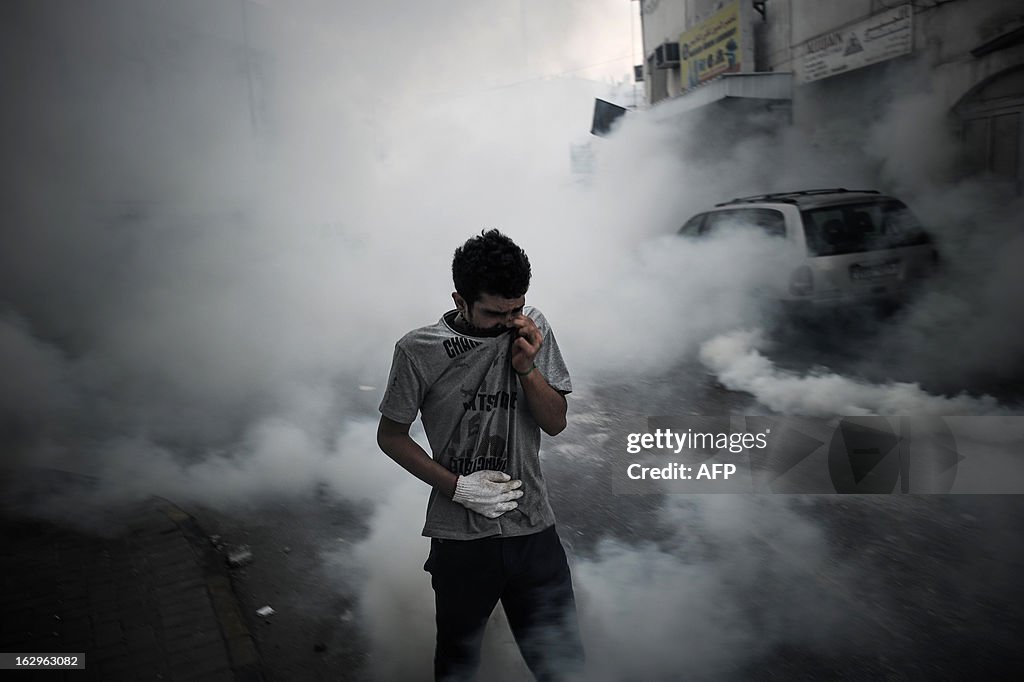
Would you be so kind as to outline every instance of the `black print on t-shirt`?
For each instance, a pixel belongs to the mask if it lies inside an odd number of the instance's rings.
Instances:
[[[491,411],[497,409],[516,410],[517,392],[509,392],[502,390],[496,391],[492,393],[480,393],[470,390],[461,389],[463,396],[463,408],[467,411]]]
[[[454,358],[461,354],[481,345],[481,342],[464,337],[452,337],[445,340],[442,345],[449,358]]]
[[[483,470],[502,471],[507,468],[508,462],[506,449],[507,445],[505,438],[498,435],[493,435],[478,444],[478,450],[474,452],[463,451],[449,460],[448,469],[454,473],[460,475],[466,475]]]

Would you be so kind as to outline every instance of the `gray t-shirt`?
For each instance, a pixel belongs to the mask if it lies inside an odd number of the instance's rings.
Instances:
[[[436,324],[410,331],[396,345],[388,386],[380,406],[381,414],[394,421],[411,425],[419,412],[434,459],[453,473],[463,475],[484,469],[502,471],[522,481],[523,496],[518,500],[519,507],[493,520],[474,512],[434,491],[430,495],[423,535],[436,538],[466,540],[498,535],[511,536],[532,534],[555,524],[539,462],[540,430],[529,409],[510,360],[513,332],[491,337],[479,337],[457,332],[451,325],[455,311],[448,312]],[[552,388],[566,394],[572,390],[570,378],[551,328],[540,311],[528,305],[522,313],[534,320],[544,337],[534,363]]]

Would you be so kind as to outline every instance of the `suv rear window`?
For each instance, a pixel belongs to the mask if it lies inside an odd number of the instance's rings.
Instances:
[[[834,206],[805,210],[802,214],[808,249],[811,255],[820,256],[837,255],[928,244],[930,239],[916,218],[903,203],[896,199],[874,202]]]

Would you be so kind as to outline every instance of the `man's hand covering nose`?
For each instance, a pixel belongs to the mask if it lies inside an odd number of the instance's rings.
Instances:
[[[518,506],[515,500],[522,496],[521,480],[511,480],[510,476],[502,471],[482,470],[468,475],[458,476],[455,493],[452,499],[467,508],[488,518],[496,518]]]

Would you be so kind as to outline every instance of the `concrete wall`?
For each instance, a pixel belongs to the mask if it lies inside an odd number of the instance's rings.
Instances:
[[[679,0],[642,0],[642,24],[645,55],[649,55],[657,45],[667,40],[678,40],[679,35],[687,28],[687,3]]]
[[[934,84],[946,107],[951,108],[973,89],[993,77],[1015,66],[1024,65],[1024,43],[979,57],[973,57],[969,51],[1015,27],[1024,26],[1024,2],[1007,2],[1003,0],[961,0],[915,16],[915,43],[925,56],[932,71]]]
[[[758,71],[769,71],[788,72],[792,71],[790,46],[793,44],[792,23],[789,19],[792,9],[792,0],[774,0],[767,3],[763,19],[757,12],[752,13],[755,41],[755,62]]]
[[[677,96],[680,92],[680,73],[678,69],[654,69],[652,55],[656,47],[666,41],[677,41],[680,34],[686,29],[687,4],[676,0],[641,0],[643,42],[645,65],[645,95],[648,103],[657,102],[664,98]]]
[[[791,0],[789,4],[791,29],[791,45],[797,45],[809,39],[850,23],[867,18],[872,14],[872,0]],[[768,2],[769,7],[774,10],[776,3]]]

